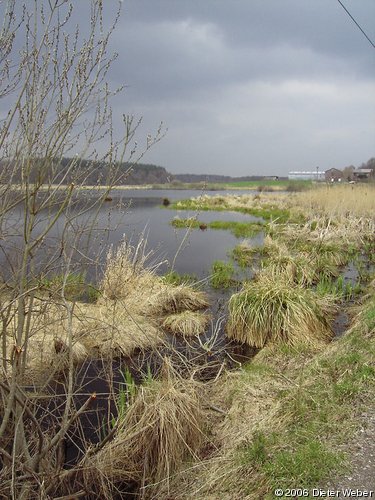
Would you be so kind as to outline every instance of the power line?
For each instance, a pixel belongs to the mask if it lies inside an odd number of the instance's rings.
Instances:
[[[369,37],[358,23],[351,14],[341,1],[342,0],[337,0],[342,7],[349,16],[359,29],[366,38],[375,49],[375,45],[374,43]]]

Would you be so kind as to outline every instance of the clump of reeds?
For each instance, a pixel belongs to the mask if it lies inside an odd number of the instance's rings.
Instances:
[[[267,274],[269,278],[275,281],[279,281],[281,279],[287,279],[291,283],[306,286],[310,285],[313,283],[315,276],[315,271],[312,265],[312,263],[306,255],[302,254],[295,255],[284,253],[286,254],[280,254],[269,259],[266,266],[262,271],[262,275]]]
[[[266,235],[263,246],[262,251],[263,254],[269,257],[275,257],[279,256],[288,255],[289,253],[288,247],[287,247],[285,243],[277,239],[273,238],[269,235]]]
[[[356,216],[372,216],[375,210],[375,189],[373,184],[369,183],[368,184],[348,185],[322,186],[312,190],[307,193],[296,194],[294,200],[295,204],[317,214],[328,214],[331,216],[345,216],[349,213]]]
[[[228,336],[236,340],[261,349],[269,342],[283,342],[291,345],[302,344],[317,346],[331,339],[332,335],[329,318],[333,306],[328,298],[323,299],[314,292],[299,285],[292,285],[290,281],[286,279],[273,280],[268,276],[263,276],[256,281],[247,283],[241,291],[233,295],[229,302],[229,320],[227,328]]]
[[[104,494],[106,485],[133,482],[144,488],[145,497],[148,491],[147,487],[160,481],[168,482],[170,477],[181,465],[185,460],[194,457],[202,441],[202,412],[195,382],[181,379],[167,362],[162,380],[153,381],[139,388],[136,397],[124,416],[114,440],[106,445],[94,456],[88,459],[84,467],[85,482],[92,488],[92,482],[96,483],[100,493]]]
[[[146,266],[152,253],[146,249],[147,243],[146,239],[140,238],[138,244],[134,246],[128,241],[123,242],[116,251],[110,250],[107,256],[106,270],[100,287],[104,298],[112,300],[117,300],[126,298],[129,293],[133,291],[135,287],[144,286],[155,280],[154,269],[152,266]]]
[[[168,315],[164,320],[162,324],[163,329],[164,329],[171,333],[176,334],[180,334],[184,336],[195,336],[204,333],[210,320],[210,316],[206,314],[200,312],[190,311],[184,311],[179,313]]]
[[[102,299],[98,305],[91,305],[81,304],[77,307],[77,311],[80,321],[77,321],[76,331],[76,335],[91,353],[97,355],[107,357],[113,355],[130,355],[136,349],[156,348],[165,339],[163,334],[152,319],[140,314],[139,310],[123,301],[116,302]],[[145,289],[144,294],[149,293]]]

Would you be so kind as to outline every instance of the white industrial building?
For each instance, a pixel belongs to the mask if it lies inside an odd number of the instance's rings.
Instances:
[[[288,179],[291,180],[313,180],[320,181],[325,180],[325,173],[323,170],[322,172],[318,171],[293,171],[288,173]]]

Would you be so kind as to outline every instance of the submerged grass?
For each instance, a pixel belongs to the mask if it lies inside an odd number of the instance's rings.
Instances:
[[[175,285],[195,285],[199,280],[197,276],[193,274],[189,274],[187,273],[181,274],[174,270],[171,270],[163,276],[163,281],[168,284]]]
[[[360,294],[362,290],[361,284],[358,282],[354,285],[349,281],[345,281],[342,275],[336,279],[328,278],[327,276],[323,275],[318,281],[316,288],[317,294],[324,296],[329,295],[334,297],[338,301],[347,301],[352,299]]]
[[[66,299],[70,301],[77,301],[82,300],[90,302],[94,302],[100,297],[100,291],[96,286],[89,282],[88,284],[85,273],[70,273],[66,276],[62,275],[55,275],[49,278],[45,276],[40,279],[37,286],[43,291],[45,291],[53,298],[61,297],[62,293],[63,293]]]
[[[229,230],[235,237],[240,238],[249,238],[254,236],[262,231],[262,224],[258,223],[248,222],[224,221],[213,221],[207,224],[210,229],[216,229]]]

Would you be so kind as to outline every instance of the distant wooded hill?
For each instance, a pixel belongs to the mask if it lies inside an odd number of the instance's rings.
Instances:
[[[120,185],[140,185],[161,183],[162,184],[170,182],[174,177],[163,167],[152,164],[145,164],[141,163],[135,164],[124,162],[115,166],[115,172],[109,167],[107,163],[93,162],[81,159],[76,168],[84,177],[84,183],[88,185],[106,184],[109,179],[115,178],[115,184]],[[63,158],[62,163],[63,170],[67,168],[71,160],[67,158]]]
[[[109,183],[119,185],[130,185],[163,184],[173,181],[173,176],[163,167],[151,164],[133,164],[126,162],[112,166],[107,163],[82,159],[63,158],[59,161],[55,161],[38,159],[33,160],[26,168],[25,163],[8,160],[2,160],[0,163],[0,182],[9,181],[15,184],[22,183],[23,178],[27,175],[30,182],[40,182],[41,184],[52,183],[54,184],[61,183],[67,184],[104,185]],[[28,174],[25,174],[25,168],[29,169]]]

